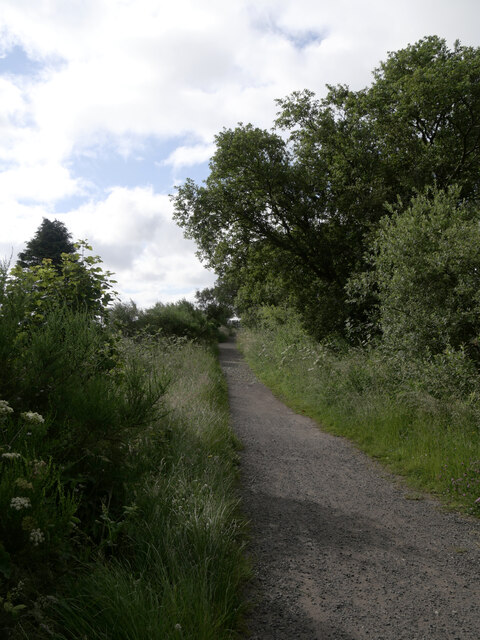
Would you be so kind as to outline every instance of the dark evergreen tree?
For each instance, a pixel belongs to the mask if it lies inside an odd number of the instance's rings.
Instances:
[[[36,232],[33,238],[28,242],[24,251],[19,253],[18,264],[22,267],[29,267],[41,264],[43,259],[47,258],[52,260],[52,264],[59,269],[61,262],[61,257],[62,253],[71,254],[75,252],[75,248],[65,224],[57,220],[51,221],[45,218]]]

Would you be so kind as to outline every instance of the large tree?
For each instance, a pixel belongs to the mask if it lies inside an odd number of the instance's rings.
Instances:
[[[363,258],[369,235],[387,212],[385,204],[396,202],[398,195],[407,203],[416,192],[433,183],[443,188],[456,183],[463,198],[476,199],[480,183],[480,50],[455,44],[453,51],[438,37],[429,37],[390,55],[375,72],[372,86],[356,93],[344,86],[330,87],[326,97],[318,101],[311,91],[297,92],[278,102],[280,109],[274,131],[266,131],[247,124],[224,130],[216,136],[216,151],[210,163],[210,174],[202,186],[188,180],[179,189],[174,199],[176,219],[198,244],[201,257],[222,276],[237,279],[239,291],[259,293],[266,282],[277,280],[281,293],[295,302],[311,331],[318,336],[341,329],[352,308],[346,305],[344,286],[354,271],[363,268]],[[363,309],[357,308],[352,311],[360,318]]]
[[[73,254],[75,251],[75,247],[65,224],[57,220],[51,221],[44,218],[32,239],[27,243],[24,251],[19,253],[18,260],[18,265],[22,267],[28,267],[40,265],[44,259],[50,259],[55,267],[59,270],[62,263],[62,253]]]

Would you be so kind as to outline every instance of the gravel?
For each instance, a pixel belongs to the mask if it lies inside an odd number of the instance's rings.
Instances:
[[[233,428],[244,445],[241,455],[241,490],[244,512],[251,522],[250,552],[256,573],[248,594],[253,606],[247,621],[251,640],[289,639],[382,640],[478,640],[480,636],[480,521],[444,510],[434,499],[408,490],[400,479],[390,474],[344,439],[324,433],[315,422],[290,410],[253,376],[233,343],[220,345],[220,361],[228,381]]]

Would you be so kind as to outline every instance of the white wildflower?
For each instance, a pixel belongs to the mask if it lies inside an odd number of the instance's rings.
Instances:
[[[0,400],[0,416],[5,416],[10,413],[13,413],[13,409],[9,406],[8,402],[4,400]]]
[[[35,412],[29,411],[21,414],[21,417],[26,421],[32,424],[43,424],[45,421],[43,417],[39,414]]]
[[[17,459],[21,458],[21,454],[16,452],[9,452],[1,454],[1,457],[5,459]]]
[[[7,401],[3,400],[0,400],[0,424],[5,422],[8,415],[9,414],[13,413],[13,409],[8,405]]]
[[[45,541],[45,537],[43,531],[42,533],[41,529],[37,528],[32,530],[29,537],[34,546],[38,546],[41,543]]]
[[[26,497],[22,497],[18,496],[11,499],[10,506],[12,508],[18,511],[25,508],[31,508],[31,504],[30,499]]]

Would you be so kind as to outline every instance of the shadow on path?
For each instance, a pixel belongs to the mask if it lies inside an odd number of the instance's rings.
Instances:
[[[313,421],[290,410],[257,381],[232,342],[220,344],[220,361],[228,382],[233,427],[244,446],[241,456],[241,488],[244,510],[251,523],[251,553],[257,575],[249,592],[254,605],[249,621],[252,639],[373,640],[478,640],[480,625],[479,607],[480,523],[455,514],[441,512],[434,500],[408,501],[401,484],[343,439],[322,432]]]

